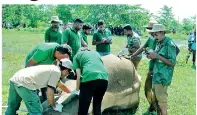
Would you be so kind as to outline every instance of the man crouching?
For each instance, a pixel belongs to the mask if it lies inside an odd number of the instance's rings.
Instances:
[[[10,85],[8,99],[8,107],[5,113],[5,115],[16,115],[16,111],[18,110],[20,106],[20,102],[23,100],[25,104],[30,115],[41,115],[42,111],[42,106],[40,100],[38,96],[34,91],[41,88],[47,87],[47,93],[48,101],[52,108],[54,109],[56,106],[54,99],[54,91],[57,86],[67,93],[68,93],[72,92],[59,80],[61,79],[68,75],[72,69],[72,62],[68,59],[64,59],[60,60],[60,62],[59,66],[51,65],[42,65],[34,66],[22,69],[15,73],[13,77],[10,80]]]

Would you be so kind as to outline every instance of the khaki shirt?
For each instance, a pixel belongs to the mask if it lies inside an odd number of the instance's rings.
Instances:
[[[141,45],[140,36],[138,35],[134,32],[133,31],[133,36],[132,37],[130,36],[127,37],[127,45],[129,49],[131,48],[135,48],[136,46],[135,45],[136,43],[140,45]],[[143,57],[142,56],[142,53],[141,53],[136,56],[139,58]],[[129,51],[130,55],[131,55],[131,54]]]
[[[54,65],[37,65],[39,66],[34,66],[25,68],[20,70],[14,74],[14,75],[10,80],[15,83],[24,87],[31,90],[34,90],[42,88],[49,86],[56,88],[57,84],[60,79],[61,73],[59,67]]]

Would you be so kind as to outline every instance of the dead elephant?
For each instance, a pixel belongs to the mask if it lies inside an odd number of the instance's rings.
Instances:
[[[122,58],[118,58],[117,56],[111,54],[106,56],[102,57],[102,59],[109,73],[108,88],[103,98],[102,104],[102,108],[101,109],[103,113],[114,112],[128,110],[131,112],[135,112],[138,106],[139,102],[139,93],[141,81],[140,77],[137,73],[132,62],[126,59]],[[63,95],[57,98],[61,98],[57,101],[62,101],[63,107],[63,112],[56,112],[52,110],[47,108],[48,104],[46,100],[43,104],[44,111],[43,115],[77,115],[78,107],[78,98],[79,97],[68,94],[61,94]],[[76,86],[76,81],[74,80],[69,80],[65,83],[69,88],[74,90]],[[89,112],[91,115],[92,111],[92,105],[90,105]]]

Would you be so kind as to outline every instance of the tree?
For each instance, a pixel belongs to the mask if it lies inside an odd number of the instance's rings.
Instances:
[[[194,28],[196,25],[196,16],[195,16],[188,18],[184,18],[181,24],[182,28],[182,30],[184,33],[188,33],[192,32]]]
[[[166,26],[166,28],[170,30],[175,29],[176,29],[178,22],[175,20],[174,15],[172,11],[172,7],[169,7],[165,5],[164,6],[162,9],[161,7],[161,11],[159,11],[159,14],[160,15],[156,16],[157,21],[162,24]]]

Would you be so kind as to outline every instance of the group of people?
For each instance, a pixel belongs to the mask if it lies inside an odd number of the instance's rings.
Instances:
[[[54,100],[54,94],[57,87],[68,93],[75,94],[79,95],[79,104],[78,115],[88,115],[88,110],[93,97],[93,113],[96,115],[101,115],[101,103],[104,95],[107,89],[108,83],[108,74],[107,70],[104,65],[99,53],[95,51],[90,51],[87,46],[87,41],[81,37],[80,32],[85,32],[82,36],[86,36],[86,32],[88,33],[89,29],[90,29],[88,25],[83,25],[83,21],[80,19],[75,19],[71,27],[62,32],[59,31],[59,20],[57,16],[53,16],[51,20],[52,26],[46,31],[45,36],[45,43],[41,43],[35,46],[27,55],[25,61],[25,68],[20,70],[13,75],[10,80],[10,83],[8,99],[8,106],[5,115],[15,115],[20,106],[21,101],[23,100],[25,104],[30,115],[41,115],[43,111],[41,103],[47,100],[50,105],[52,109],[57,110],[57,104]],[[64,84],[65,78],[72,79],[76,79],[76,89],[72,91]],[[39,98],[39,89],[41,90],[42,98]],[[78,31],[82,28],[84,31]]]
[[[42,115],[42,110],[41,103],[38,97],[38,89],[41,89],[43,98],[42,102],[47,100],[53,109],[55,110],[56,106],[54,99],[54,94],[56,87],[60,87],[65,92],[79,94],[79,107],[78,111],[79,115],[87,115],[92,98],[93,98],[93,111],[94,115],[101,115],[101,105],[102,99],[107,89],[108,83],[108,73],[102,61],[101,56],[109,55],[111,53],[110,48],[110,44],[112,44],[112,36],[111,31],[105,28],[105,24],[103,20],[98,20],[98,30],[93,34],[92,45],[96,45],[96,51],[90,51],[88,48],[89,42],[88,44],[87,36],[91,30],[90,25],[86,24],[80,19],[74,19],[72,26],[63,31],[60,31],[60,19],[56,16],[52,16],[51,21],[51,26],[45,33],[45,43],[38,44],[33,50],[28,53],[25,62],[25,68],[18,71],[14,75],[10,80],[10,84],[8,100],[8,107],[4,115],[15,115],[17,110],[19,109],[21,100],[24,101],[29,113],[33,115]],[[141,46],[140,37],[133,31],[132,26],[128,24],[123,27],[124,33],[127,37],[127,43],[126,47],[129,55],[118,55],[121,59],[122,57],[131,60],[137,70],[139,62],[142,58],[142,52],[144,51],[146,55],[150,60],[149,69],[145,83],[145,95],[150,106],[145,114],[151,114],[155,113],[163,115],[167,115],[167,100],[168,95],[167,90],[171,83],[178,50],[177,46],[172,39],[165,35],[169,31],[165,29],[165,26],[156,22],[151,20],[145,27],[150,34],[143,46]],[[69,79],[76,79],[76,90],[72,91],[63,83],[65,76]]]

